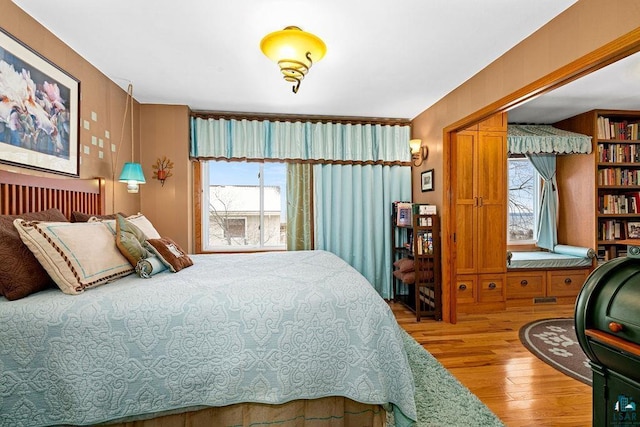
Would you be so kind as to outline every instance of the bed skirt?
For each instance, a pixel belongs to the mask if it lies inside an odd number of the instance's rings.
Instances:
[[[360,426],[382,427],[386,426],[386,411],[379,405],[365,404],[341,397],[326,397],[313,400],[296,400],[284,404],[276,405],[253,403],[243,403],[221,407],[209,407],[194,411],[169,415],[165,415],[150,419],[110,424],[104,424],[112,427],[209,427],[263,425],[274,425],[289,427],[337,427]]]

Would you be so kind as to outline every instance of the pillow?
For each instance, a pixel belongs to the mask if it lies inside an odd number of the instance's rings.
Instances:
[[[128,221],[118,213],[116,220],[116,246],[127,259],[134,268],[141,259],[147,258],[151,255],[149,251],[141,245],[147,238],[143,232],[136,226],[132,223]]]
[[[412,259],[406,258],[401,258],[393,263],[394,267],[395,267],[402,273],[404,273],[409,272],[414,270],[414,262]]]
[[[125,218],[132,223],[137,227],[144,233],[147,238],[152,239],[160,239],[161,237],[150,221],[142,214],[138,213],[137,215],[133,215]]]
[[[128,261],[120,252],[116,246],[114,236],[105,225],[99,222],[76,223],[62,222],[41,222],[16,219],[14,224],[22,240],[54,281],[63,292],[69,294],[77,294],[88,288],[103,284],[129,274],[134,270]]]
[[[193,262],[177,243],[168,238],[161,238],[159,239],[149,239],[144,243],[145,247],[155,254],[172,272],[177,272],[184,268],[186,268],[193,265]]]
[[[95,218],[100,220],[104,220],[115,219],[117,214],[97,215],[93,215],[84,213],[77,211],[72,211],[71,216],[71,223],[80,222],[88,222],[90,218]],[[125,217],[128,216],[120,212],[119,214]]]
[[[12,223],[18,218],[30,220],[65,222],[68,220],[60,210],[54,208],[43,211],[18,215],[0,215],[0,261],[0,294],[9,300],[16,300],[54,285],[48,274],[28,248],[24,245],[17,230]]]
[[[144,278],[149,278],[156,274],[166,270],[168,267],[156,256],[152,256],[147,258],[139,260],[135,267],[135,270],[139,277]]]

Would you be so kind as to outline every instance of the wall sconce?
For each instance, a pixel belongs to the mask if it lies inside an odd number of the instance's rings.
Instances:
[[[158,158],[156,162],[152,167],[154,170],[153,174],[153,178],[159,180],[163,186],[166,179],[173,175],[172,174],[171,170],[174,166],[173,162],[169,160],[166,156],[163,156],[162,159]]]
[[[133,162],[134,158],[134,150],[135,146],[134,141],[133,106],[133,85],[130,83],[128,87],[121,136],[121,147],[123,138],[127,112],[130,109],[131,133],[131,143],[132,149],[131,162],[126,162],[123,166],[119,179],[119,181],[127,184],[127,191],[130,193],[139,193],[139,184],[144,184],[146,182],[141,165],[138,163]]]
[[[288,26],[282,30],[273,32],[265,36],[260,43],[260,48],[265,55],[270,59],[278,63],[285,81],[293,83],[293,92],[297,93],[301,82],[315,61],[316,62],[320,61],[326,53],[326,45],[320,38],[310,33],[306,32],[295,26]]]
[[[428,156],[428,147],[425,143],[423,146],[421,139],[411,139],[409,142],[412,157],[413,165],[417,167],[421,166],[423,162]]]

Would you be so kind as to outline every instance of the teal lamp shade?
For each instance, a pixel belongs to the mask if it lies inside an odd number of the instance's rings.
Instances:
[[[121,173],[119,179],[120,182],[127,182],[127,191],[130,193],[138,193],[139,189],[139,184],[144,184],[146,182],[141,165],[142,164],[130,162],[126,162],[124,165]]]

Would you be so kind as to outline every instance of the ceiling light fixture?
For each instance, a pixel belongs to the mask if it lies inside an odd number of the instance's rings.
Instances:
[[[143,184],[146,183],[141,164],[134,162],[134,150],[135,146],[134,141],[133,104],[133,85],[129,83],[128,88],[121,135],[121,147],[122,143],[126,120],[127,110],[130,109],[131,129],[131,143],[132,149],[131,162],[126,162],[123,166],[119,179],[120,182],[127,183],[127,191],[130,193],[139,193],[139,184]]]
[[[427,158],[428,154],[428,148],[426,144],[423,145],[421,139],[410,139],[409,143],[411,151],[413,163],[414,166],[418,167],[422,165],[423,161]]]
[[[273,32],[265,36],[260,43],[260,48],[265,55],[279,65],[285,81],[293,83],[293,92],[297,94],[301,82],[310,69],[314,62],[320,61],[324,56],[326,52],[326,45],[321,39],[313,34],[306,32],[295,26],[289,26],[281,30]]]

